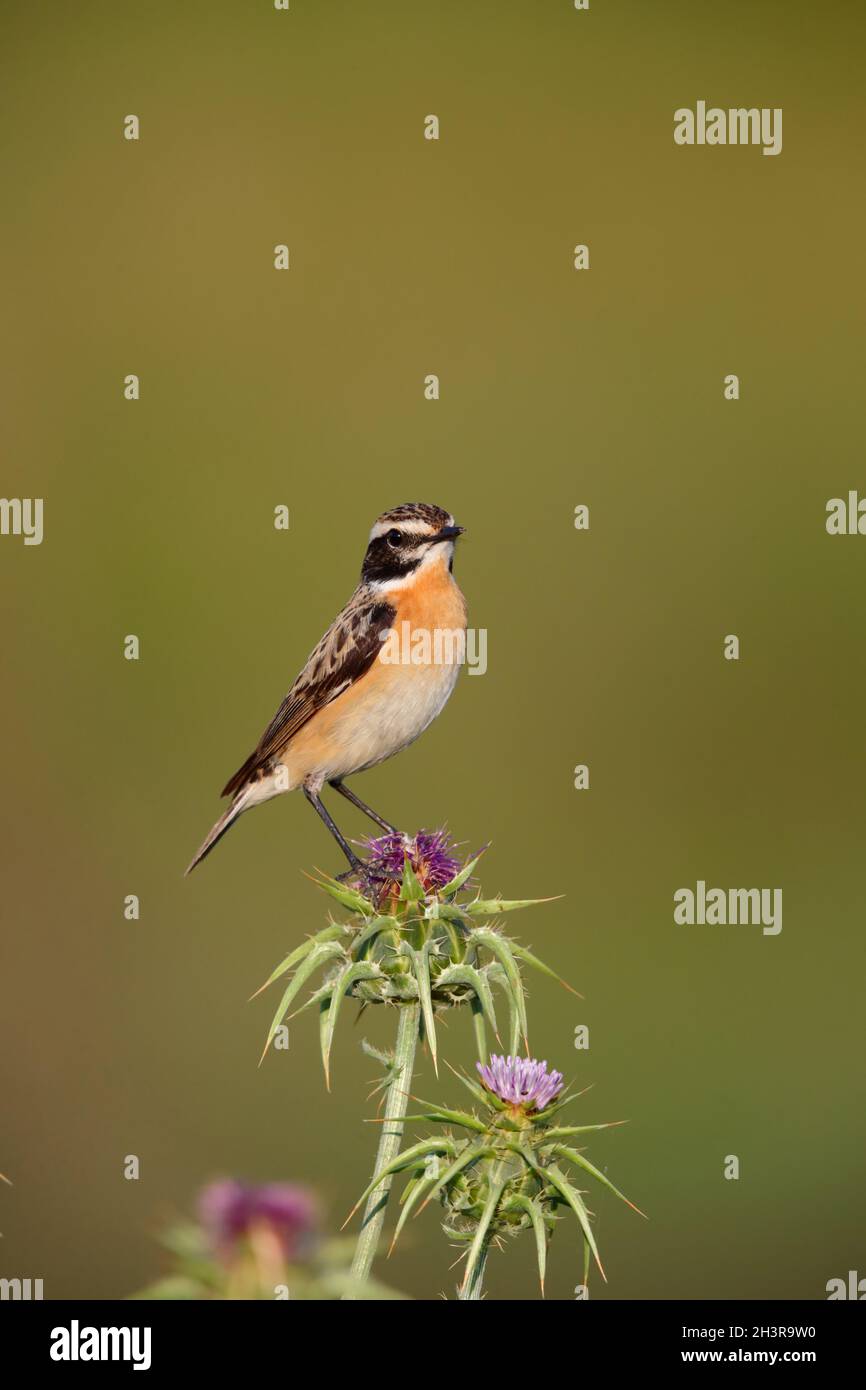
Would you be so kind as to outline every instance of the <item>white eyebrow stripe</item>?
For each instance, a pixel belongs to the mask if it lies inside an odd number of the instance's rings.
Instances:
[[[392,529],[396,529],[407,535],[423,537],[430,536],[436,533],[436,528],[429,523],[422,520],[414,520],[402,521],[394,519],[388,521],[377,521],[372,528],[368,539],[372,541],[386,534]],[[453,517],[449,516],[445,525],[453,525]]]
[[[371,541],[387,534],[390,530],[395,529],[406,535],[422,536],[435,533],[425,522],[405,522],[392,521],[388,522],[376,523],[371,530],[369,539]]]

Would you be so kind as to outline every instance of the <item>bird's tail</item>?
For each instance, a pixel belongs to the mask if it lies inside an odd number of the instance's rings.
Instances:
[[[233,800],[231,804],[222,816],[216,821],[185,871],[185,877],[207,856],[239,816],[248,806],[247,788],[244,788]]]

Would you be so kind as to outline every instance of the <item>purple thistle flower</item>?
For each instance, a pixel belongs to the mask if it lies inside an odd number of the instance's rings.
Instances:
[[[436,891],[452,880],[461,868],[461,862],[453,852],[455,848],[446,830],[433,831],[420,831],[413,837],[395,833],[369,839],[366,843],[369,854],[365,867],[367,875],[372,881],[382,883],[393,882],[399,884],[402,879],[405,859],[409,860],[412,869],[425,891]]]
[[[564,1085],[562,1074],[557,1071],[548,1072],[546,1061],[492,1054],[488,1065],[475,1063],[480,1076],[486,1087],[503,1101],[541,1112],[561,1091]]]
[[[214,1251],[222,1256],[230,1254],[234,1247],[258,1227],[267,1227],[279,1240],[285,1259],[290,1261],[306,1254],[313,1243],[317,1226],[317,1213],[315,1201],[311,1193],[303,1187],[279,1183],[258,1186],[244,1184],[232,1178],[211,1182],[200,1193],[198,1204],[199,1217]]]

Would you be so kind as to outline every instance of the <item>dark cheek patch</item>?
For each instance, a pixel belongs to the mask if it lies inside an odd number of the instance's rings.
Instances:
[[[385,582],[407,576],[420,564],[420,558],[416,557],[409,558],[398,549],[391,548],[384,536],[378,538],[369,545],[362,570],[362,580],[369,582]]]

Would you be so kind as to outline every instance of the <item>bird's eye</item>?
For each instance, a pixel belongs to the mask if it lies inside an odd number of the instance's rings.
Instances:
[[[386,535],[386,540],[389,546],[396,548],[401,544],[403,537],[401,532],[396,529],[391,529]]]

